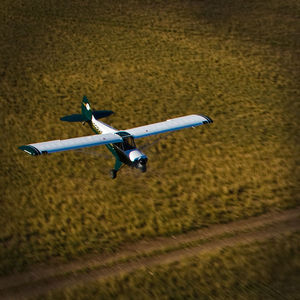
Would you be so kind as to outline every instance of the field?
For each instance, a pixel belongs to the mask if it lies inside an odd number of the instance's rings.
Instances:
[[[233,248],[226,248],[210,254],[194,256],[194,257],[150,270],[144,269],[130,274],[117,277],[112,280],[100,281],[76,289],[50,294],[47,298],[43,297],[39,299],[89,299],[97,297],[99,299],[220,299],[298,299],[299,293],[299,276],[298,271],[300,266],[299,255],[299,234],[289,235],[276,240],[270,240],[245,246],[241,246]],[[280,268],[280,274],[276,273]]]
[[[117,1],[112,4],[108,1],[14,1],[6,0],[1,3],[0,111],[1,138],[0,161],[0,275],[6,275],[25,270],[33,264],[49,262],[65,262],[86,254],[113,253],[125,244],[148,238],[173,235],[266,213],[299,206],[299,69],[299,22],[300,6],[298,1],[271,0],[267,4],[260,1]],[[69,152],[34,158],[18,150],[18,146],[30,143],[93,134],[89,128],[80,124],[68,124],[58,121],[61,116],[80,112],[80,104],[83,94],[88,97],[94,109],[111,109],[116,113],[104,121],[121,130],[192,113],[206,114],[214,120],[214,124],[174,133],[146,151],[149,158],[149,169],[146,174],[123,168],[114,182],[108,175],[114,162],[103,155],[110,155],[104,147],[94,149],[100,156]],[[138,146],[154,140],[150,138],[145,141],[137,141]]]
[[[297,271],[299,267],[299,253],[300,207],[279,212],[265,214],[260,216],[225,224],[219,224],[213,225],[206,229],[202,229],[170,237],[162,237],[150,240],[143,240],[123,246],[117,252],[110,254],[87,255],[81,258],[62,264],[34,265],[25,272],[13,274],[0,278],[0,299],[28,299],[43,298],[47,295],[52,298],[82,299],[127,297],[131,299],[135,293],[138,299],[142,299],[150,297],[161,298],[185,298],[191,296],[198,299],[204,295],[210,298],[219,298],[226,295],[232,300],[238,292],[243,296],[253,299],[253,292],[258,293],[263,292],[263,296],[274,297],[274,290],[277,296],[287,295],[281,298],[295,299],[299,292],[299,277]],[[230,248],[231,254],[225,259],[231,261],[221,265],[210,263],[210,256],[219,257],[219,261],[224,261],[225,248]],[[172,271],[174,265],[194,258],[200,257],[201,263],[197,262],[192,268],[187,264],[182,264],[180,269],[176,268]],[[261,250],[254,246],[255,242],[265,244]],[[246,269],[241,261],[248,262],[252,266]],[[221,272],[222,277],[213,275]],[[241,272],[246,274],[240,279]],[[247,290],[245,286],[253,286]],[[247,252],[243,250],[246,244]],[[227,285],[227,290],[221,289]],[[211,284],[213,277],[215,282]],[[275,272],[280,267],[280,271]]]

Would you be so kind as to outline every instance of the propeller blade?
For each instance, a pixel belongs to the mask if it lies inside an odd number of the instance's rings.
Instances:
[[[145,144],[138,148],[141,150],[142,150],[142,151],[147,149],[153,146],[159,142],[160,140],[164,139],[169,136],[169,135],[173,133],[174,132],[169,132],[171,133],[168,133],[155,139],[150,143]]]
[[[109,155],[103,153],[99,153],[94,151],[89,151],[81,149],[76,149],[78,150],[73,150],[73,152],[75,152],[87,154],[92,156],[103,157],[107,159],[111,159],[112,157]]]

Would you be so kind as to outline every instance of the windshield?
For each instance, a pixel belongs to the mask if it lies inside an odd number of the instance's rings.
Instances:
[[[134,149],[136,148],[135,143],[133,137],[129,136],[130,137],[124,137],[123,140],[123,149],[124,151]]]

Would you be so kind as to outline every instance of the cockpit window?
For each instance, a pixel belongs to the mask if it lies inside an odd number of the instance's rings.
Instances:
[[[137,148],[136,147],[134,140],[134,138],[128,133],[124,131],[123,131],[115,133],[122,137],[123,141],[122,143],[117,143],[113,144],[115,145],[119,148],[124,151],[129,150]]]
[[[121,143],[117,143],[113,144],[115,145],[122,150],[123,150],[123,143],[122,142]]]
[[[124,137],[123,140],[123,149],[124,151],[134,149],[136,148],[135,143],[133,137],[129,136],[130,137]]]

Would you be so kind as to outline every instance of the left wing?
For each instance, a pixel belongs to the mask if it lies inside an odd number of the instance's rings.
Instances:
[[[50,153],[70,150],[107,144],[121,142],[123,141],[120,136],[113,133],[108,133],[106,134],[100,134],[88,136],[73,138],[62,140],[56,140],[32,144],[21,146],[18,148],[29,154],[33,155],[37,155]]]
[[[214,122],[209,117],[202,115],[190,115],[168,120],[163,122],[156,123],[144,126],[134,128],[126,130],[125,131],[132,135],[135,138],[140,138],[152,135],[168,132],[182,129],[184,128],[193,127]]]

